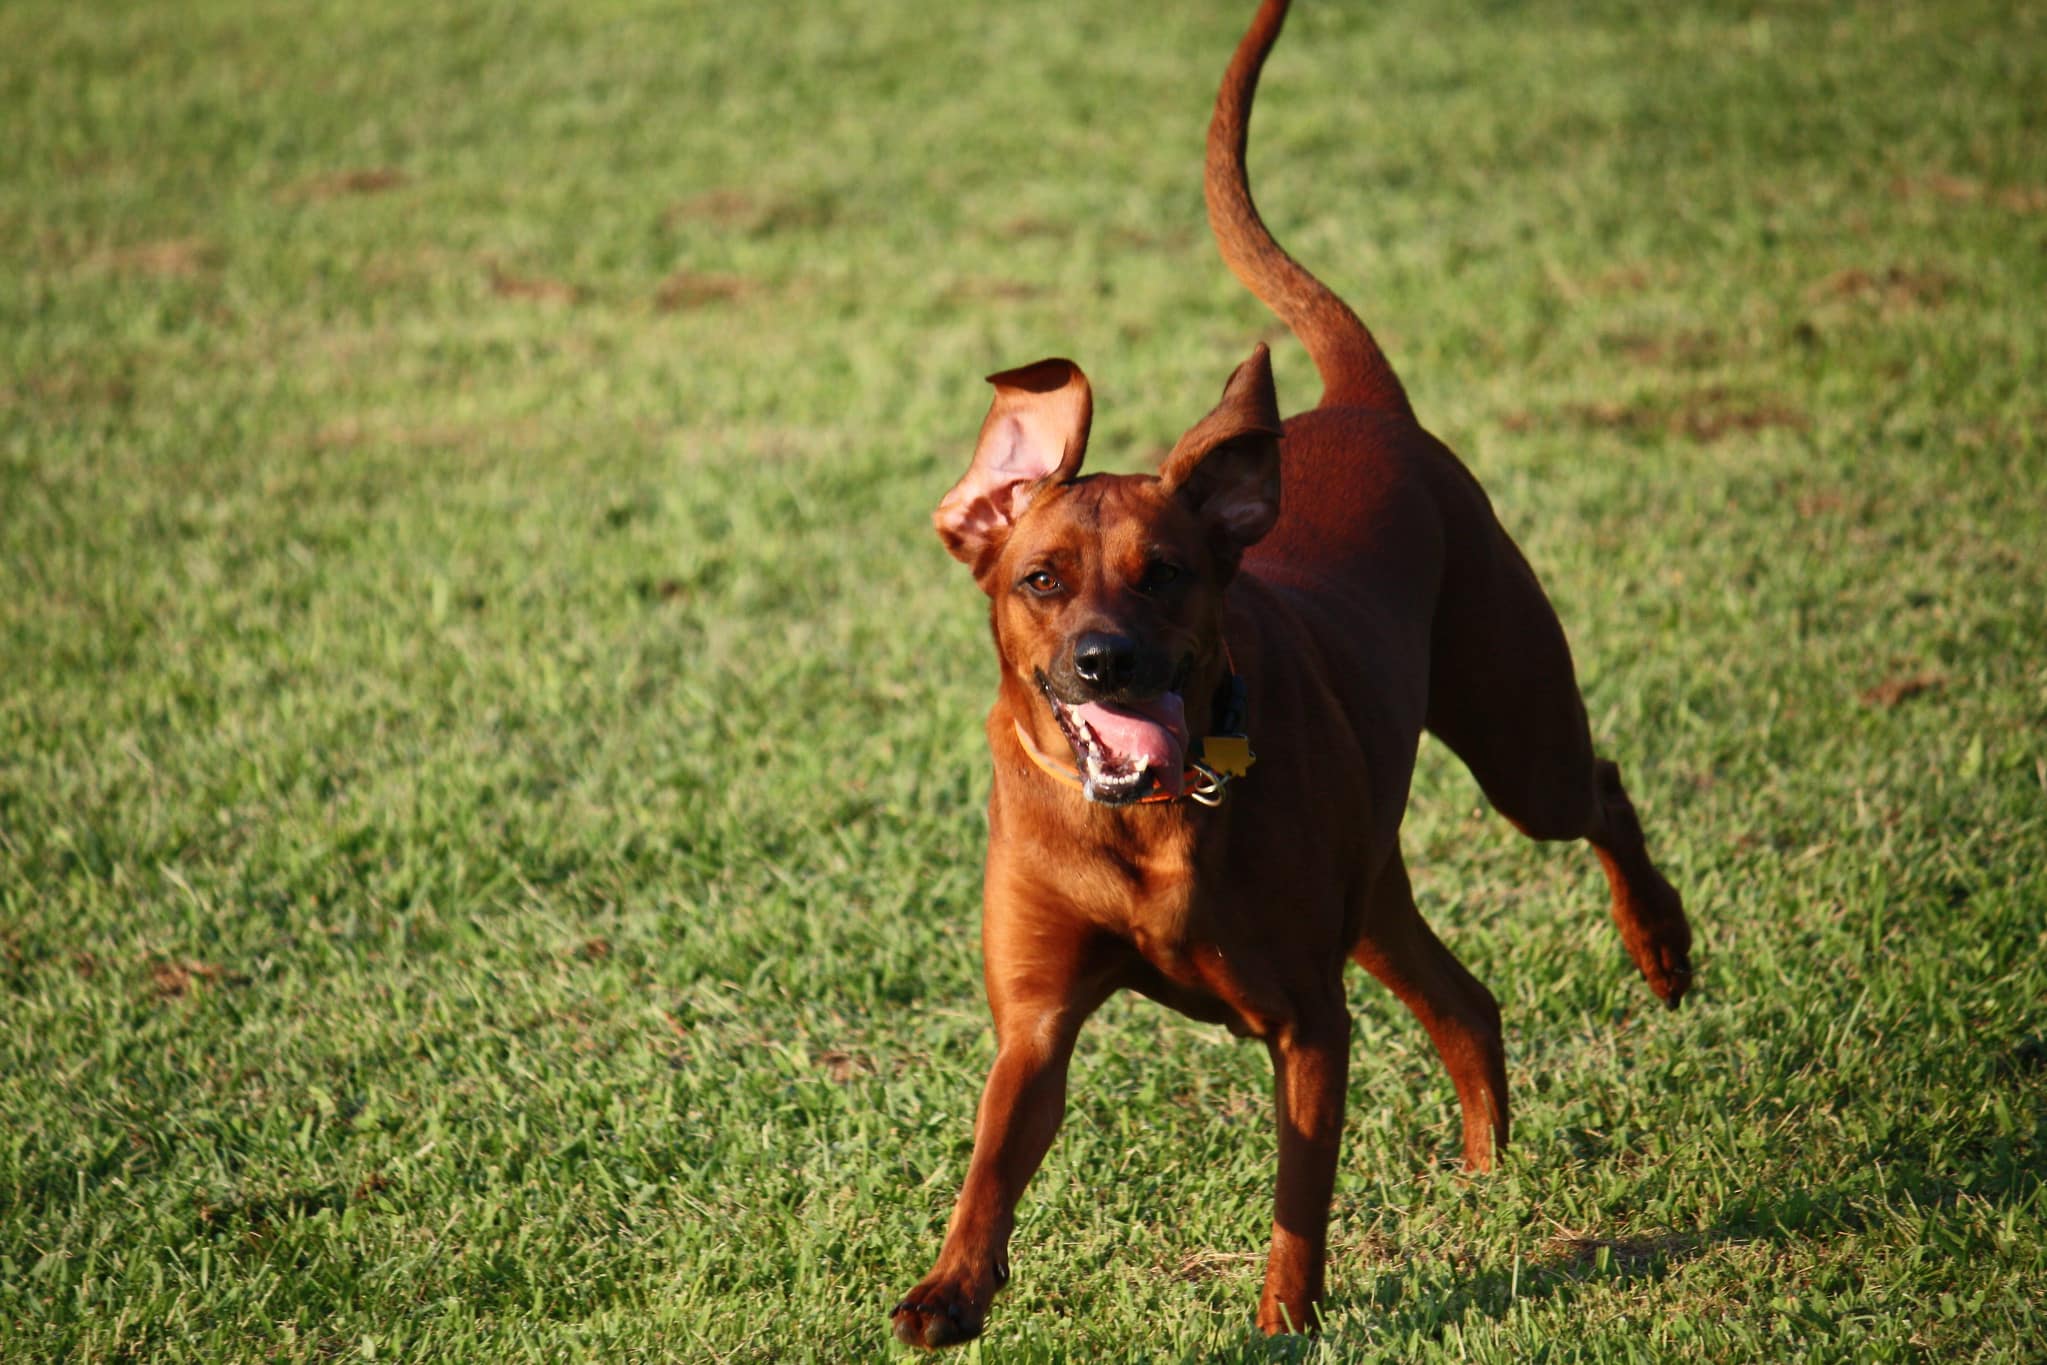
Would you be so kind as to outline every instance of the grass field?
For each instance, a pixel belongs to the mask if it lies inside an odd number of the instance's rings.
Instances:
[[[893,1358],[884,1314],[935,1253],[990,1055],[976,948],[989,663],[981,598],[928,531],[927,510],[964,465],[991,370],[1062,352],[1094,376],[1097,467],[1144,467],[1276,324],[1228,278],[1205,235],[1197,170],[1209,99],[1250,4],[556,4],[13,1],[0,10],[0,1352],[0,1360],[859,1360]],[[1068,1124],[1022,1210],[1014,1282],[969,1360],[2025,1360],[2047,1329],[2047,10],[2023,3],[1301,3],[1260,99],[1252,172],[1274,230],[1379,330],[1428,424],[1467,457],[1540,570],[1573,636],[1596,732],[1621,763],[1701,936],[1697,994],[1666,1016],[1624,963],[1589,855],[1520,842],[1439,748],[1425,746],[1406,841],[1425,911],[1507,1011],[1518,1144],[1497,1176],[1460,1178],[1453,1095],[1419,1028],[1361,976],[1326,1334],[1315,1344],[1252,1335],[1274,1151],[1265,1054],[1140,1001],[1112,1001],[1082,1039]],[[1313,401],[1312,369],[1291,342],[1276,354],[1283,407]]]

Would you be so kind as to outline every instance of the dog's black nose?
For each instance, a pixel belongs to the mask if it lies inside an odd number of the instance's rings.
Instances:
[[[1082,681],[1097,689],[1112,691],[1127,685],[1135,675],[1138,659],[1137,644],[1128,637],[1106,632],[1089,632],[1077,638],[1073,648],[1074,671]]]

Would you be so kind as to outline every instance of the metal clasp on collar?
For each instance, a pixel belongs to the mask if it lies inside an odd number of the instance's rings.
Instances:
[[[1228,776],[1217,771],[1199,760],[1194,760],[1190,765],[1191,769],[1200,775],[1200,783],[1187,789],[1183,794],[1190,800],[1211,808],[1220,806],[1225,798]]]

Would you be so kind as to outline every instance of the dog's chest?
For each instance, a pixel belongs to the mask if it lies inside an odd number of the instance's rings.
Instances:
[[[1130,944],[1147,958],[1174,953],[1183,944],[1193,907],[1197,881],[1192,839],[1174,837],[1154,840],[1107,839],[1048,852],[1047,870],[1070,888],[1069,902],[1097,928]]]
[[[1256,940],[1255,926],[1245,923],[1243,899],[1228,892],[1216,868],[1203,869],[1198,842],[1191,837],[1134,847],[1111,844],[1077,856],[1070,851],[1061,871],[1078,892],[1068,901],[1129,956],[1125,985],[1194,1018],[1224,1024],[1238,1034],[1263,1036],[1290,1014],[1287,998]]]
[[[1032,905],[1047,925],[1094,942],[1112,979],[1187,1015],[1253,1036],[1264,1036],[1286,1021],[1292,1006],[1271,954],[1273,895],[1243,877],[1240,867],[1259,865],[1247,850],[1232,847],[1223,827],[1208,812],[1118,812],[1066,802],[1024,809],[998,800],[990,845],[990,873],[998,900]]]

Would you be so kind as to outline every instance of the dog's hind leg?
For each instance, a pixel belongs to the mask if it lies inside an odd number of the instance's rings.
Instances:
[[[1649,859],[1639,821],[1613,762],[1596,757],[1563,628],[1529,567],[1473,486],[1458,492],[1459,537],[1472,548],[1449,564],[1435,620],[1427,726],[1462,759],[1494,806],[1531,839],[1590,841],[1599,856],[1611,886],[1613,916],[1628,953],[1657,995],[1674,1008],[1691,985],[1690,932],[1680,897]]]
[[[1649,859],[1640,825],[1615,763],[1602,759],[1596,762],[1598,824],[1587,836],[1597,852],[1611,889],[1613,916],[1626,948],[1655,993],[1673,1009],[1680,1003],[1691,982],[1690,946],[1691,934],[1679,895]]]
[[[1461,1106],[1465,1166],[1474,1171],[1491,1170],[1497,1147],[1504,1147],[1510,1135],[1500,1011],[1493,996],[1445,947],[1419,915],[1403,861],[1396,852],[1368,894],[1352,958],[1393,991],[1427,1030],[1455,1085]]]
[[[1575,690],[1569,695],[1568,716],[1552,716],[1545,745],[1542,724],[1532,724],[1510,740],[1475,746],[1455,727],[1446,725],[1437,731],[1466,762],[1493,805],[1526,836],[1539,840],[1586,839],[1595,849],[1610,884],[1612,915],[1626,949],[1651,988],[1670,1008],[1678,1005],[1691,984],[1690,931],[1680,896],[1649,858],[1640,823],[1614,763],[1595,756]]]
[[[1554,645],[1568,692],[1551,687],[1509,685],[1505,692],[1517,701],[1493,712],[1480,740],[1468,718],[1433,697],[1429,724],[1468,765],[1492,804],[1529,838],[1547,841],[1585,839],[1595,848],[1610,885],[1612,915],[1627,951],[1656,995],[1674,1009],[1691,986],[1690,931],[1680,896],[1649,858],[1640,823],[1614,763],[1595,755],[1558,629]]]

